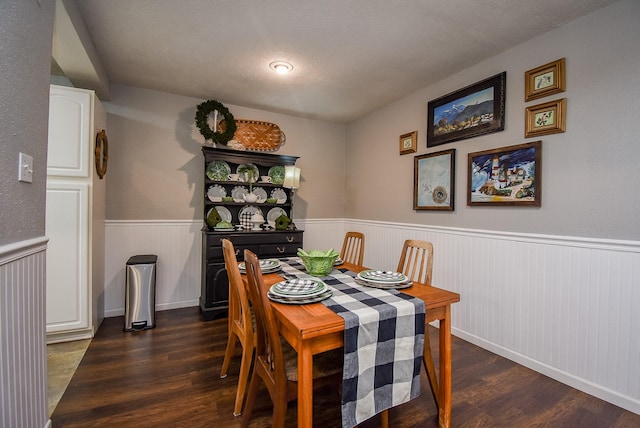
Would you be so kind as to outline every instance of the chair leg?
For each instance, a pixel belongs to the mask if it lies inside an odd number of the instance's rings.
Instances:
[[[253,348],[248,344],[243,348],[238,383],[234,411],[234,416],[238,416],[241,414],[243,401],[246,388],[249,378],[249,373],[253,355]]]
[[[252,374],[248,392],[247,397],[244,408],[243,416],[241,424],[242,428],[247,428],[248,424],[253,408],[254,402],[258,391],[259,385],[260,380],[254,369]]]
[[[381,428],[388,428],[388,410],[383,410],[385,411],[381,412]]]
[[[237,336],[230,330],[229,333],[225,354],[222,365],[221,373],[220,378],[225,378],[227,375],[227,370],[234,352],[235,346],[237,340]]]
[[[285,424],[285,420],[287,409],[288,404],[286,398],[283,400],[274,400],[274,407],[272,419],[272,428],[284,428]]]
[[[423,361],[430,384],[431,390],[437,407],[439,408],[439,392],[438,381],[433,360],[431,349],[429,333],[429,325],[427,325],[425,331],[424,340]]]

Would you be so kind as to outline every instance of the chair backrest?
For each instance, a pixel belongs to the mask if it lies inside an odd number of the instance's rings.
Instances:
[[[364,246],[364,242],[365,238],[363,233],[359,232],[350,231],[345,234],[343,245],[340,256],[343,261],[359,266],[363,266]]]
[[[222,244],[224,260],[229,282],[229,312],[228,316],[229,322],[229,332],[231,333],[234,324],[243,330],[248,343],[253,343],[253,331],[252,314],[247,294],[238,265],[235,249],[233,243],[227,239],[222,239]]]
[[[433,258],[433,246],[431,242],[416,240],[406,240],[404,243],[398,266],[397,271],[403,273],[409,277],[412,281],[422,283],[427,285],[431,285],[432,278]]]
[[[249,299],[253,307],[256,325],[256,359],[255,364],[259,364],[268,374],[267,378],[261,376],[271,392],[273,387],[280,391],[286,391],[286,371],[282,345],[280,341],[280,336],[270,302],[266,294],[267,290],[264,284],[258,257],[249,250],[244,250],[244,256],[247,273],[247,286]]]

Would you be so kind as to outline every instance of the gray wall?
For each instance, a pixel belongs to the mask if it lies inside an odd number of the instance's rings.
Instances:
[[[298,194],[296,218],[347,218],[490,230],[617,239],[640,239],[640,224],[635,217],[640,208],[640,194],[636,188],[635,168],[640,162],[640,152],[636,143],[640,128],[636,100],[640,98],[640,47],[640,2],[624,0],[527,42],[357,120],[346,127],[236,106],[226,105],[237,118],[267,120],[278,124],[287,135],[287,142],[278,152],[301,156],[303,182]],[[110,141],[110,156],[107,186],[107,220],[199,219],[202,211],[201,146],[203,140],[194,125],[194,111],[201,100],[114,84],[111,102],[106,103]],[[538,139],[543,140],[542,207],[466,207],[467,153],[518,144]],[[505,131],[426,149],[426,118],[428,101],[503,71],[507,71],[506,127]],[[398,136],[418,129],[418,155],[451,148],[457,148],[455,212],[413,211],[413,155],[398,155]],[[567,92],[524,103],[524,71],[563,57],[567,59]],[[567,97],[567,132],[537,138],[524,138],[524,107]]]
[[[489,230],[634,240],[640,240],[640,195],[637,172],[640,161],[638,106],[640,89],[640,2],[632,0],[620,2],[531,40],[375,112],[349,125],[347,131],[347,201],[346,218],[366,219]],[[542,179],[542,204],[541,208],[505,207],[470,207],[466,205],[467,153],[539,140],[543,140]],[[505,131],[426,149],[427,101],[507,70],[506,125]],[[453,148],[457,148],[456,171],[455,212],[413,211],[413,155],[399,156],[398,151],[398,136],[418,129],[418,155]],[[566,133],[524,139],[524,107],[567,97],[567,118]],[[524,103],[524,72],[562,57],[566,58],[566,92]]]
[[[204,139],[195,125],[195,109],[203,100],[122,85],[111,85],[112,100],[103,103],[108,114],[109,158],[107,177],[107,207],[106,216],[108,220],[170,220],[203,219],[203,157],[201,151]],[[294,216],[298,218],[313,217],[341,217],[344,211],[344,125],[333,124],[231,105],[221,100],[236,119],[261,120],[277,124],[286,135],[286,143],[275,153],[300,156],[297,164],[301,169],[301,185],[297,194]]]
[[[46,161],[48,117],[49,81],[51,58],[54,2],[45,0],[40,7],[35,0],[3,0],[0,4],[0,245],[43,236],[44,231],[46,171]],[[34,157],[33,184],[18,182],[18,157],[19,151]]]

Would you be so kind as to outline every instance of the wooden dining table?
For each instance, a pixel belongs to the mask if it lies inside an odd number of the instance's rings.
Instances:
[[[290,305],[271,302],[281,334],[298,353],[298,428],[313,427],[313,380],[312,375],[313,355],[344,346],[344,319],[321,303],[301,305]],[[402,290],[403,293],[422,299],[426,309],[426,323],[439,320],[439,377],[435,379],[436,373],[432,370],[426,370],[437,406],[440,427],[449,427],[451,416],[451,304],[458,302],[460,298],[459,294],[428,285],[415,283],[410,287]],[[271,285],[283,280],[279,273],[264,274],[265,295]],[[363,270],[357,266],[345,263],[337,267],[356,272]],[[429,356],[423,355],[426,364]],[[425,334],[428,334],[428,326]]]

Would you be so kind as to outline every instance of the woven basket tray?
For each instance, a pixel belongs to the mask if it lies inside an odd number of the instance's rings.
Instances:
[[[235,119],[237,128],[233,138],[241,144],[248,150],[257,151],[275,151],[286,142],[286,137],[278,125],[268,122],[253,120]],[[223,132],[225,128],[224,121],[220,121],[218,126]]]

